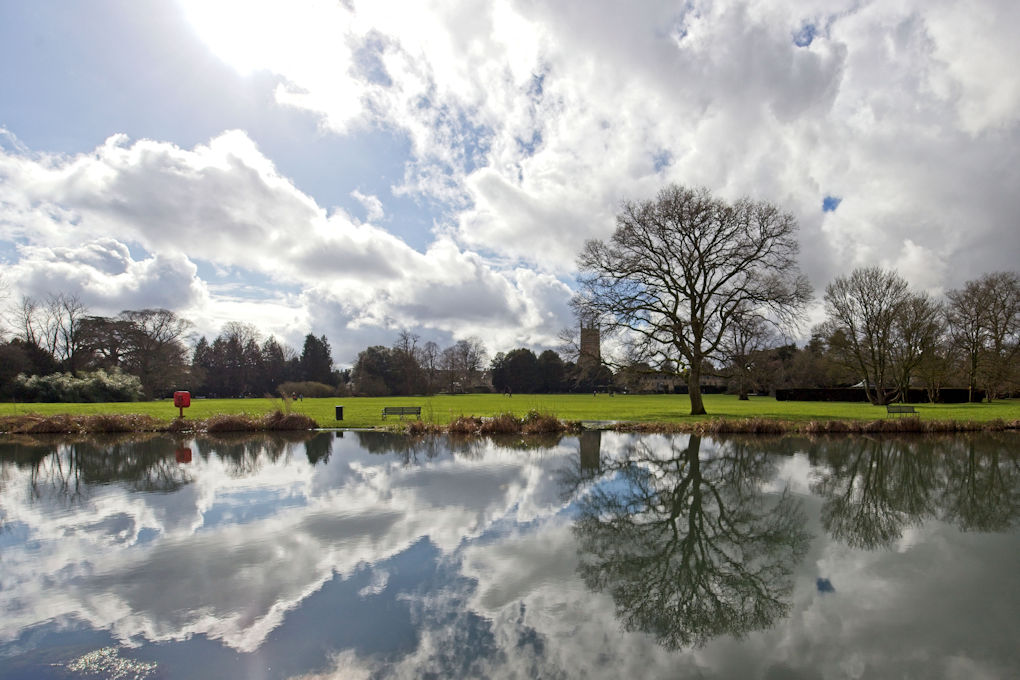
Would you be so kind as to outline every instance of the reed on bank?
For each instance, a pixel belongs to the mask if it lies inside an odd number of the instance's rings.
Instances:
[[[33,414],[0,417],[0,433],[21,434],[63,434],[149,432],[255,432],[308,430],[318,427],[314,420],[304,414],[275,412],[255,415],[227,414],[213,416],[207,419],[178,419],[167,421],[143,414],[96,414],[82,415],[60,414],[49,416]]]

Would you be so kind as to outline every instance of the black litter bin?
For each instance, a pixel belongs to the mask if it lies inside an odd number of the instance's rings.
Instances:
[[[343,420],[343,405],[335,405],[335,418],[338,422]]]

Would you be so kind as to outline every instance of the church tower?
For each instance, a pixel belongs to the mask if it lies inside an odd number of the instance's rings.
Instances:
[[[600,332],[597,323],[591,318],[587,322],[582,317],[580,325],[580,349],[578,361],[578,366],[585,370],[596,368],[601,365]]]

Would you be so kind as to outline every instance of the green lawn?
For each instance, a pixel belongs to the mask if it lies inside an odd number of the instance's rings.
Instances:
[[[392,423],[394,419],[381,420],[382,406],[422,406],[422,419],[445,424],[458,416],[488,416],[509,411],[521,416],[531,409],[553,414],[563,420],[616,420],[642,422],[689,422],[707,417],[691,418],[688,398],[684,395],[576,395],[516,395],[510,398],[497,394],[421,397],[351,398],[309,399],[293,402],[290,409],[310,416],[323,426],[369,427]],[[706,395],[704,399],[709,418],[735,419],[757,417],[796,421],[843,419],[872,420],[888,418],[885,408],[862,403],[830,402],[779,402],[769,397],[755,397],[743,402],[731,395]],[[0,415],[35,413],[42,414],[140,413],[167,419],[175,418],[178,412],[170,400],[153,402],[82,404],[0,404]],[[986,404],[914,405],[923,420],[988,421],[998,419],[1007,421],[1020,420],[1020,400],[1015,399]],[[267,399],[196,399],[185,413],[186,417],[202,418],[225,413],[245,413],[255,415],[283,408],[283,401]],[[344,405],[344,421],[335,421],[334,405]]]

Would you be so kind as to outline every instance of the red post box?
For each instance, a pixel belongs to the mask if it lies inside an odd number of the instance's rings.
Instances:
[[[173,397],[174,406],[180,409],[179,417],[183,419],[183,408],[190,407],[190,392],[186,391],[175,391]]]
[[[183,447],[179,448],[175,451],[176,462],[182,464],[192,463],[192,451],[190,447]]]

